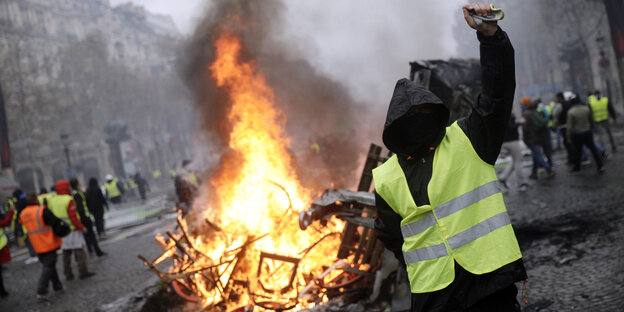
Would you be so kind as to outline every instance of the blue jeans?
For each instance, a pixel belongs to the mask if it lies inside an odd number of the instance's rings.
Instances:
[[[549,174],[552,170],[551,167],[548,163],[544,158],[542,154],[541,149],[542,147],[539,145],[528,145],[531,151],[533,161],[532,174],[536,174],[537,172],[538,167],[543,167]]]

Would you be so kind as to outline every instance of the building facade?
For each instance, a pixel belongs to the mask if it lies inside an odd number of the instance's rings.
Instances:
[[[15,180],[23,189],[32,190],[53,185],[56,180],[76,176],[85,184],[90,177],[96,177],[101,181],[106,174],[129,175],[134,173],[118,168],[124,168],[111,145],[110,125],[120,122],[127,125],[128,138],[123,140],[124,152],[121,156],[121,162],[132,162],[135,168],[149,172],[156,169],[163,170],[189,154],[188,120],[182,117],[192,115],[184,97],[184,89],[176,74],[176,47],[182,39],[170,17],[150,13],[141,7],[128,4],[112,7],[107,0],[4,0],[0,4],[0,91],[5,114],[10,161],[5,163],[2,174]],[[177,144],[179,150],[171,150],[171,144]]]

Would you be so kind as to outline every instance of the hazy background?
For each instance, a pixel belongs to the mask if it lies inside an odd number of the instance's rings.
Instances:
[[[300,51],[310,63],[333,78],[342,81],[355,99],[368,105],[385,107],[389,101],[394,84],[399,78],[408,76],[409,72],[408,62],[417,59],[445,58],[461,55],[455,51],[456,45],[452,34],[453,26],[459,22],[464,23],[461,8],[462,1],[455,0],[449,1],[386,1],[382,2],[370,0],[329,2],[329,1],[298,0],[285,2],[287,10],[283,32],[283,40],[292,42],[291,49]],[[190,34],[198,20],[212,3],[208,0],[186,0],[182,2],[175,2],[164,0],[133,0],[132,3],[143,5],[151,12],[171,15],[181,32],[186,35]],[[110,0],[113,5],[128,2],[127,0]],[[477,51],[467,52],[474,57]]]

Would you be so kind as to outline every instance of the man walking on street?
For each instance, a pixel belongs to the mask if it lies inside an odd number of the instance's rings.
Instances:
[[[121,197],[123,193],[123,187],[119,181],[111,175],[109,173],[106,177],[106,181],[105,185],[106,193],[109,199],[112,203],[117,205],[121,203]]]
[[[49,299],[48,294],[48,287],[51,282],[55,292],[63,291],[63,287],[59,278],[56,268],[57,255],[56,252],[62,245],[62,241],[60,237],[56,236],[52,230],[52,226],[60,220],[48,209],[44,205],[40,205],[36,193],[28,193],[26,197],[27,205],[20,215],[20,223],[25,226],[30,240],[38,256],[39,261],[42,265],[42,270],[38,284],[37,295],[38,299]]]
[[[537,111],[537,103],[532,101],[527,97],[525,97],[520,100],[524,110],[522,115],[524,119],[523,128],[523,140],[527,146],[531,151],[533,162],[531,174],[528,178],[537,179],[537,175],[538,167],[542,167],[547,171],[545,178],[552,178],[555,174],[549,162],[545,160],[542,152],[542,148],[547,132],[549,131],[547,127],[547,121],[543,113]]]
[[[581,155],[582,146],[586,146],[589,149],[597,165],[597,170],[602,173],[604,170],[602,157],[594,143],[591,128],[593,120],[592,114],[588,106],[584,105],[580,102],[579,98],[575,96],[570,101],[572,106],[568,112],[567,119],[567,131],[568,139],[572,142],[574,152],[572,173],[580,171]]]
[[[83,234],[87,232],[80,220],[76,210],[76,205],[74,199],[71,195],[70,184],[68,180],[60,180],[55,184],[56,195],[48,199],[48,208],[60,219],[64,221],[70,226],[71,232],[62,239],[63,261],[64,274],[67,280],[73,280],[74,276],[71,267],[71,257],[73,253],[78,266],[80,280],[88,278],[96,274],[87,270],[87,256],[84,249],[85,243]]]
[[[615,152],[616,148],[609,124],[609,117],[611,117],[615,123],[616,117],[615,111],[610,103],[608,98],[601,96],[601,92],[597,90],[593,95],[588,98],[589,105],[592,112],[596,137],[599,144],[605,148],[607,147],[604,138],[605,131],[607,133],[613,152]]]
[[[108,212],[109,206],[106,199],[102,193],[99,185],[97,179],[92,177],[89,181],[89,186],[86,194],[87,206],[90,212],[95,218],[95,226],[97,230],[100,239],[105,235],[104,218],[104,206]]]
[[[478,27],[469,13],[485,16],[492,12],[487,4],[468,4],[463,6],[464,17],[470,27],[477,30],[481,53],[482,91],[469,117],[453,123],[448,128],[449,108],[436,95],[414,82],[404,79],[398,81],[391,100],[383,133],[383,142],[395,155],[373,171],[378,212],[375,228],[386,248],[392,251],[407,271],[412,294],[412,311],[426,312],[439,311],[520,311],[515,283],[526,278],[520,250],[510,223],[494,169],[511,112],[515,87],[514,59],[513,48],[505,32],[498,27],[496,22],[485,22]]]
[[[522,171],[522,145],[519,139],[518,124],[513,114],[511,114],[508,125],[505,131],[501,151],[506,151],[512,158],[512,163],[505,167],[505,168],[501,174],[499,179],[505,188],[507,188],[507,179],[511,176],[512,172],[515,172],[519,191],[523,192],[528,189],[528,184],[526,180],[526,176]]]

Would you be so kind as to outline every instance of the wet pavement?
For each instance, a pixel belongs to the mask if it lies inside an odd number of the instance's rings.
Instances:
[[[139,253],[149,258],[156,258],[160,253],[160,249],[154,240],[154,236],[161,231],[173,228],[176,214],[169,213],[172,203],[162,195],[149,199],[144,203],[138,201],[130,202],[114,208],[107,214],[107,237],[100,241],[100,248],[108,254],[103,257],[89,256],[88,263],[89,270],[97,274],[90,279],[66,281],[62,272],[62,258],[60,254],[57,259],[57,269],[65,289],[63,293],[55,294],[50,287],[51,301],[39,301],[36,297],[36,287],[41,268],[38,262],[27,264],[23,263],[28,256],[26,249],[12,250],[13,260],[5,265],[3,273],[5,285],[11,296],[0,300],[0,311],[4,312],[21,311],[97,311],[103,306],[140,289],[157,284],[157,277],[136,257]],[[72,262],[75,275],[77,268],[75,262]]]
[[[529,278],[527,285],[528,295],[528,304],[522,303],[523,311],[622,311],[624,303],[624,178],[624,131],[618,127],[614,134],[620,152],[612,154],[605,163],[606,173],[598,173],[594,164],[583,166],[581,174],[571,175],[565,164],[565,152],[561,151],[554,155],[555,170],[557,174],[552,180],[531,180],[532,187],[525,193],[516,192],[511,185],[505,199],[523,254]],[[520,292],[523,286],[521,282],[518,286]]]
[[[615,134],[620,152],[613,154],[606,162],[606,172],[599,175],[594,164],[583,166],[581,174],[571,175],[565,164],[565,154],[562,150],[554,154],[556,176],[552,179],[530,180],[531,186],[527,192],[518,192],[513,177],[508,181],[510,188],[504,197],[522,249],[528,274],[528,303],[522,303],[524,312],[585,311],[621,311],[624,304],[624,149],[624,128],[617,127]],[[36,282],[40,272],[40,264],[23,264],[27,256],[24,250],[17,251],[12,262],[6,265],[3,273],[7,288],[11,294],[7,299],[0,299],[0,311],[109,311],[110,304],[120,300],[134,300],[128,295],[159,284],[155,276],[136,256],[140,253],[152,260],[160,254],[160,249],[154,241],[155,234],[174,227],[175,216],[162,208],[168,205],[163,199],[154,198],[146,204],[128,205],[109,214],[108,225],[112,227],[101,246],[109,254],[105,258],[89,258],[89,268],[98,274],[89,280],[62,281],[66,289],[63,294],[53,295],[51,302],[39,302],[35,297]],[[518,283],[520,301],[526,300],[520,294],[523,284]],[[60,256],[57,267],[61,273]]]

